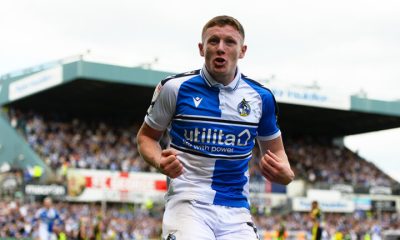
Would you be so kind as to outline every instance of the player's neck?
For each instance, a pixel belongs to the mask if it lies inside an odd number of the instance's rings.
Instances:
[[[206,68],[211,77],[217,82],[224,85],[225,86],[229,85],[231,83],[235,80],[236,75],[238,71],[237,67],[233,73],[222,74],[214,73],[215,72],[211,72]]]

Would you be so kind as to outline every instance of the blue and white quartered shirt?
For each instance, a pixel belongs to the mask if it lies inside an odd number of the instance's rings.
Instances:
[[[53,230],[54,224],[59,223],[57,224],[62,224],[62,220],[57,210],[53,208],[48,208],[50,209],[44,208],[42,208],[37,211],[35,215],[34,222],[35,222],[39,220],[39,235],[40,239],[51,239],[49,234],[53,233]]]
[[[249,180],[248,163],[251,158],[256,137],[260,140],[271,140],[279,137],[281,133],[277,125],[277,108],[275,100],[271,92],[259,83],[244,76],[237,70],[236,77],[229,85],[225,86],[215,81],[207,71],[204,66],[203,69],[172,76],[160,82],[156,88],[152,101],[144,121],[152,128],[162,131],[168,128],[171,141],[169,146],[179,151],[177,157],[184,166],[184,173],[175,179],[171,179],[166,199],[187,200],[194,200],[206,203],[234,207],[242,207],[249,208]]]

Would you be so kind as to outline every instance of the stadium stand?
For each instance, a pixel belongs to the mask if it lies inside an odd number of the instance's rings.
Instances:
[[[11,123],[25,138],[29,144],[54,171],[60,168],[63,164],[67,164],[71,168],[104,169],[124,171],[150,171],[149,166],[141,160],[136,148],[136,135],[138,128],[137,124],[131,123],[120,123],[104,120],[87,120],[55,113],[47,114],[41,114],[33,111],[25,112],[13,109],[9,109],[9,116]]]
[[[156,170],[145,163],[137,153],[135,136],[151,98],[155,83],[172,73],[94,63],[80,59],[72,61],[63,61],[38,67],[1,77],[0,105],[2,109],[0,130],[7,129],[7,135],[0,134],[0,169],[5,169],[0,172],[0,238],[20,238],[35,239],[38,227],[32,221],[35,211],[42,206],[41,199],[47,195],[52,195],[64,223],[55,229],[55,233],[63,235],[68,239],[94,238],[96,233],[101,234],[101,239],[159,239],[162,202],[134,190],[132,195],[128,195],[130,173],[143,183],[149,181],[139,174],[149,173],[156,188],[165,192],[165,183],[156,179]],[[267,183],[258,170],[259,152],[255,147],[250,167],[251,183],[250,187],[256,194],[253,198],[252,212],[262,239],[310,239],[310,220],[306,203],[296,210],[294,203],[306,194],[307,189],[325,189],[329,191],[333,186],[342,184],[346,190],[341,196],[350,204],[335,211],[324,211],[323,217],[324,231],[323,239],[381,239],[385,231],[399,229],[400,187],[398,183],[374,165],[348,149],[337,140],[348,135],[396,127],[400,126],[400,104],[364,99],[353,96],[348,99],[350,107],[334,108],[306,101],[320,100],[328,97],[301,90],[288,92],[294,99],[283,98],[285,89],[275,89],[281,114],[279,121],[284,134],[285,147],[296,174],[296,184],[304,190],[293,195],[288,188]],[[28,151],[3,151],[24,144],[34,152],[35,157]],[[106,189],[117,188],[111,200],[104,197]],[[76,170],[83,170],[82,175],[75,179],[66,174]],[[47,166],[56,176],[43,174],[40,169]],[[100,196],[100,200],[87,200],[90,194]],[[37,188],[29,192],[26,187],[30,184]],[[375,193],[370,190],[376,187],[379,191]],[[333,206],[339,206],[342,202],[335,202]],[[18,140],[19,135],[23,137],[23,142]],[[166,136],[163,140],[164,147],[167,141]],[[111,185],[116,178],[117,185]],[[278,232],[284,233],[280,238]]]
[[[382,171],[372,163],[364,159],[344,146],[334,146],[331,141],[324,139],[316,139],[307,138],[303,139],[288,139],[287,144],[287,153],[293,164],[297,176],[313,183],[317,183],[321,185],[346,184],[367,188],[373,186],[380,186],[393,187],[399,183],[393,179]]]
[[[64,114],[56,113],[45,114],[32,111],[26,112],[16,109],[9,109],[9,118],[12,126],[19,130],[29,144],[53,170],[58,170],[65,164],[70,168],[97,169],[106,169],[115,171],[136,172],[156,171],[143,161],[136,150],[136,134],[140,123],[121,123],[110,120],[108,124],[106,119],[98,120],[90,120],[71,117]],[[344,147],[334,146],[329,139],[314,139],[310,137],[303,139],[290,138],[286,139],[286,148],[289,158],[298,178],[320,186],[330,186],[334,184],[347,184],[364,188],[375,186],[395,187],[398,183],[379,169],[372,163],[367,161]],[[256,147],[250,169],[252,178],[258,179],[262,176],[258,168],[259,154]]]

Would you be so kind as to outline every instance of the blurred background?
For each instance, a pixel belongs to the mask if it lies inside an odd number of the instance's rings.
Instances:
[[[203,60],[198,53],[197,45],[203,24],[214,16],[224,14],[234,16],[244,25],[248,50],[246,57],[238,63],[242,72],[274,91],[280,111],[279,121],[290,162],[296,174],[296,180],[287,186],[270,183],[261,176],[258,168],[259,152],[255,149],[249,170],[250,174],[252,211],[261,239],[310,239],[312,223],[309,213],[312,201],[318,200],[323,214],[323,239],[337,239],[396,238],[396,230],[400,230],[400,129],[399,72],[400,58],[400,4],[396,1],[345,1],[325,2],[309,0],[300,2],[267,2],[204,1],[196,5],[175,1],[57,1],[7,1],[0,2],[0,107],[0,238],[37,239],[39,226],[36,217],[45,197],[50,196],[60,216],[54,227],[54,237],[62,239],[159,239],[166,186],[166,178],[144,162],[137,152],[136,133],[141,124],[157,83],[169,75],[201,68]],[[162,141],[164,148],[168,142],[167,134]]]

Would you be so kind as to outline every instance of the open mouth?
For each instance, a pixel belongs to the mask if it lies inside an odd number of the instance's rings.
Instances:
[[[214,62],[216,66],[223,66],[226,62],[227,61],[223,58],[218,58],[220,57],[216,58],[215,58]]]

